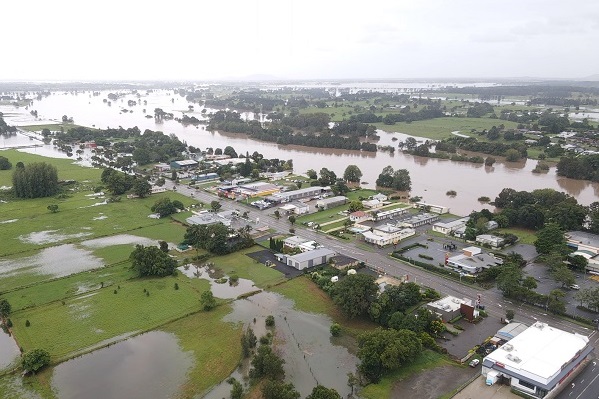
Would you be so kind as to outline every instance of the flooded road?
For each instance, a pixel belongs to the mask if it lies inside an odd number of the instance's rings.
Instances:
[[[202,119],[201,106],[195,103],[195,112],[187,112],[189,103],[184,98],[167,91],[158,91],[147,94],[143,93],[139,99],[131,93],[119,99],[110,106],[103,102],[109,92],[102,92],[100,96],[91,96],[89,92],[76,94],[55,93],[39,101],[34,101],[32,108],[37,110],[43,120],[58,120],[65,114],[74,117],[75,123],[102,128],[122,126],[126,128],[137,126],[143,131],[147,129],[163,131],[168,134],[174,134],[189,145],[201,148],[223,148],[229,144],[241,153],[258,151],[268,158],[293,159],[295,173],[303,173],[312,168],[318,171],[322,166],[332,170],[341,177],[348,164],[357,164],[363,173],[362,181],[368,183],[362,186],[373,188],[379,173],[389,164],[396,169],[409,169],[412,182],[412,196],[422,196],[427,203],[447,205],[454,214],[466,215],[472,210],[490,206],[481,204],[477,199],[482,196],[493,198],[505,187],[528,191],[543,188],[552,188],[573,195],[583,206],[599,200],[599,184],[557,177],[553,167],[547,174],[532,174],[537,161],[529,160],[517,163],[498,162],[492,167],[476,164],[418,157],[397,152],[393,155],[381,151],[374,153],[329,149],[317,149],[299,146],[287,146],[253,140],[241,135],[206,131],[204,126],[185,126],[173,120],[157,123],[153,117],[147,118],[157,106],[179,118],[184,113]],[[7,122],[23,125],[37,123],[24,109],[1,107]],[[402,141],[404,135],[379,131],[381,145],[397,145],[398,141],[392,141],[393,136]],[[27,151],[46,155],[48,147],[37,147]],[[0,139],[0,148],[10,145],[12,138]],[[127,100],[139,101],[142,105],[128,106]],[[444,194],[450,190],[457,191],[457,196],[449,197]],[[122,112],[123,108],[134,112]]]
[[[78,398],[95,399],[123,399],[169,398],[174,396],[181,385],[185,382],[186,374],[193,364],[193,354],[183,352],[178,345],[176,337],[172,334],[158,331],[153,331],[130,339],[65,362],[55,367],[52,378],[52,385],[60,399],[74,399]]]

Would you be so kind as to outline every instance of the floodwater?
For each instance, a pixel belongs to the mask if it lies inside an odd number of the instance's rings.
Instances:
[[[16,342],[12,337],[0,329],[0,371],[7,368],[15,363],[21,353]]]
[[[193,265],[189,265],[187,269],[183,266],[179,267],[178,270],[185,275],[191,278],[201,278],[209,281],[211,286],[211,290],[214,296],[219,298],[228,299],[236,298],[241,295],[244,294],[259,290],[254,284],[253,281],[247,279],[239,278],[238,281],[235,285],[230,285],[228,281],[224,283],[218,283],[216,278],[213,278],[212,273],[207,267],[197,267]],[[230,276],[224,275],[223,277],[228,279]]]
[[[185,381],[187,372],[193,364],[193,357],[191,353],[183,352],[179,346],[175,335],[159,331],[153,331],[118,343],[60,364],[54,368],[51,384],[60,399],[74,399],[78,398],[95,399],[137,399],[174,397],[180,387]]]
[[[320,384],[337,390],[342,397],[346,397],[350,392],[347,382],[347,373],[355,373],[359,360],[344,347],[334,345],[331,341],[330,328],[331,320],[324,315],[307,313],[293,309],[293,302],[276,293],[262,292],[248,298],[235,301],[233,305],[233,312],[225,317],[223,321],[240,322],[254,329],[257,338],[265,333],[265,318],[269,315],[275,316],[275,350],[285,361],[286,380],[293,383],[303,398],[310,394],[314,386]],[[231,386],[224,381],[206,395],[206,399],[218,399],[229,396]],[[242,368],[231,375],[241,381],[243,377]]]
[[[157,245],[157,240],[125,234],[82,241],[78,244],[64,244],[42,249],[35,255],[14,259],[0,259],[0,276],[9,277],[21,273],[29,273],[61,277],[87,270],[103,267],[103,259],[93,255],[91,250],[109,246],[125,244]],[[30,241],[36,243],[45,243],[58,241],[48,239],[48,232],[38,232],[28,235],[29,238],[36,237],[39,241]],[[63,237],[59,234],[50,234],[52,238]]]
[[[109,92],[105,91],[99,96],[94,97],[89,93],[68,94],[56,92],[40,101],[35,101],[30,109],[35,109],[44,120],[58,120],[65,114],[74,118],[75,123],[101,128],[122,126],[126,128],[136,126],[142,131],[146,129],[156,130],[175,135],[188,144],[199,148],[232,146],[240,153],[258,151],[268,158],[292,159],[296,173],[302,173],[312,168],[318,170],[324,166],[341,176],[348,164],[356,164],[362,169],[364,186],[373,188],[377,177],[384,167],[391,165],[394,169],[409,169],[412,182],[412,196],[421,196],[427,203],[447,205],[453,213],[464,215],[488,206],[477,201],[480,196],[487,196],[494,199],[504,187],[529,191],[534,189],[549,188],[565,192],[575,197],[585,206],[599,199],[599,183],[556,177],[555,168],[544,174],[532,174],[537,161],[530,160],[514,163],[498,161],[493,167],[463,162],[417,157],[398,152],[391,154],[380,151],[376,153],[330,149],[320,149],[298,146],[287,146],[253,140],[242,135],[206,131],[204,126],[185,126],[173,120],[157,123],[154,118],[146,118],[157,106],[179,118],[190,104],[183,98],[168,91],[156,91],[149,94],[142,93],[140,100],[136,95],[129,94],[119,99],[110,106],[102,102]],[[24,108],[10,108],[0,106],[7,122],[21,125],[37,123]],[[379,131],[380,145],[397,145],[398,141],[392,141],[393,136],[403,141],[403,135]],[[194,104],[195,110],[186,114],[202,118],[200,105]],[[27,151],[43,154],[52,146],[31,148]],[[0,142],[0,148],[10,146],[14,138],[2,138]],[[147,101],[147,105],[127,106],[127,100]],[[445,193],[450,190],[456,191],[458,196],[448,197]],[[252,113],[244,113],[245,117],[253,119]],[[134,112],[121,112],[124,107]]]

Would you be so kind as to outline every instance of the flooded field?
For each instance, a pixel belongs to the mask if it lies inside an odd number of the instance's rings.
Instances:
[[[12,337],[5,333],[0,328],[0,371],[7,368],[12,365],[14,365],[18,361],[20,353],[19,349],[15,341]]]
[[[116,245],[127,244],[134,245],[138,244],[145,245],[156,245],[158,241],[126,234],[111,236],[83,241],[78,244],[64,244],[42,249],[37,254],[12,260],[0,260],[0,276],[7,277],[13,276],[19,273],[27,273],[45,275],[51,275],[55,277],[60,277],[83,271],[102,267],[104,263],[102,259],[93,255],[91,250]],[[26,238],[32,243],[41,244],[54,242],[69,238],[79,237],[91,234],[87,233],[68,235],[62,235],[53,231],[30,233]]]
[[[134,337],[61,364],[54,368],[52,379],[52,385],[60,399],[74,399],[78,398],[95,399],[127,399],[166,398],[173,397],[184,382],[187,372],[193,364],[193,356],[180,350],[175,335],[156,331]]]

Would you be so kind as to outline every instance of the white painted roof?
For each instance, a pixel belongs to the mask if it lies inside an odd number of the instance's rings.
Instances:
[[[503,364],[506,369],[512,370],[526,377],[545,384],[561,371],[563,365],[571,361],[588,343],[588,337],[564,331],[540,322],[536,323],[490,354],[484,359]]]

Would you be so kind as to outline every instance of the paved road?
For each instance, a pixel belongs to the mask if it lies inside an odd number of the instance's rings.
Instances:
[[[569,383],[555,399],[595,399],[599,398],[599,361],[594,360],[588,363],[585,369]]]
[[[475,299],[477,294],[481,294],[482,298],[481,304],[485,305],[487,313],[492,317],[499,319],[505,316],[505,310],[510,307],[516,311],[516,320],[530,325],[537,321],[542,321],[565,331],[574,332],[586,335],[595,335],[596,331],[577,325],[536,308],[522,305],[514,305],[511,301],[504,299],[500,291],[492,289],[484,290],[459,283],[392,259],[388,256],[381,252],[361,250],[351,242],[336,239],[329,235],[295,225],[296,230],[302,237],[319,242],[323,245],[343,254],[353,257],[383,271],[392,276],[399,276],[408,275],[410,280],[434,289],[438,291],[443,295],[449,295],[461,298]],[[270,227],[280,232],[288,232],[291,225],[286,219],[277,219],[266,213],[243,203],[227,200],[221,200],[222,210],[241,210],[250,212],[250,219],[260,218],[260,224],[266,224]],[[191,188],[184,185],[177,185],[176,190],[180,193],[192,197],[207,204],[216,199],[214,195],[204,191]],[[172,189],[173,183],[167,179],[165,187]]]

